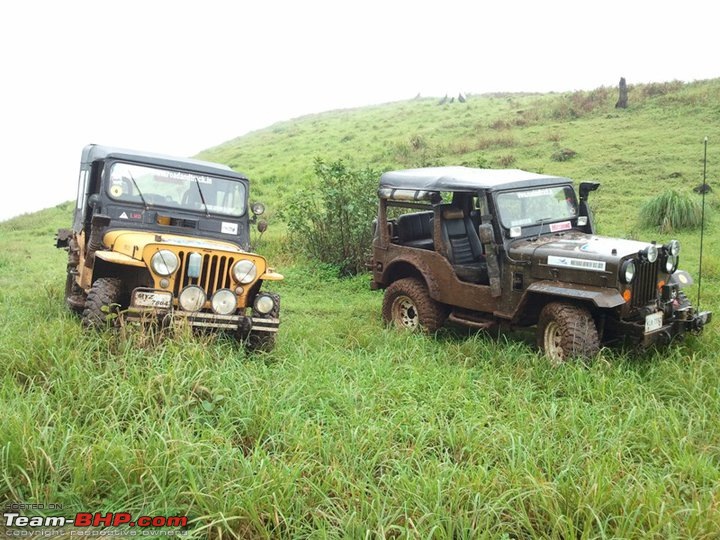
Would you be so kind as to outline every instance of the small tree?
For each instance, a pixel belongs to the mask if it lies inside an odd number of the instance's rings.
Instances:
[[[307,257],[325,263],[336,265],[344,275],[356,274],[365,271],[372,239],[372,221],[377,212],[377,185],[379,174],[371,169],[355,169],[342,159],[329,163],[317,157],[315,163],[316,181],[310,186],[301,190],[285,210],[291,241]]]

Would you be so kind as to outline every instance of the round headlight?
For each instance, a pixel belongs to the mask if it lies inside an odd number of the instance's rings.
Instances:
[[[254,305],[256,311],[262,314],[266,314],[270,313],[275,306],[275,303],[272,297],[268,295],[258,295],[255,300]]]
[[[180,294],[178,300],[180,306],[183,310],[195,312],[201,310],[206,301],[207,297],[203,289],[195,285],[190,285],[183,289]]]
[[[634,278],[635,273],[636,269],[634,262],[631,260],[628,260],[623,263],[620,275],[623,282],[627,284],[630,284]]]
[[[677,257],[679,255],[680,249],[680,244],[678,240],[673,239],[668,243],[666,247],[671,256]]]
[[[242,259],[235,264],[232,270],[234,278],[242,284],[248,284],[254,281],[257,275],[257,266],[251,261],[246,259]]]
[[[665,262],[665,268],[666,272],[671,274],[672,273],[677,269],[678,263],[678,257],[671,254],[669,254]]]
[[[651,244],[644,250],[644,254],[647,259],[650,263],[654,263],[657,260],[658,256],[658,249],[656,245],[655,244]]]
[[[162,276],[168,276],[175,272],[179,265],[178,257],[171,251],[163,248],[154,254],[151,259],[151,267],[153,271]]]
[[[216,313],[222,315],[228,315],[233,313],[237,307],[237,297],[230,289],[219,289],[212,297],[211,302],[212,310]]]

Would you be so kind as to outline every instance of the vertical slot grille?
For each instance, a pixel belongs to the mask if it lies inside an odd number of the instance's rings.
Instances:
[[[202,257],[202,265],[199,278],[192,278],[187,275],[188,270],[187,265],[189,252],[181,251],[178,254],[180,263],[178,272],[175,280],[174,291],[176,297],[184,287],[191,284],[200,286],[206,292],[208,299],[218,289],[231,287],[230,271],[235,261],[233,257],[224,255],[218,255],[204,254]]]
[[[645,261],[636,261],[636,270],[637,274],[632,286],[633,291],[631,305],[636,308],[643,307],[654,301],[657,296],[656,286],[659,260],[659,259],[652,263]]]

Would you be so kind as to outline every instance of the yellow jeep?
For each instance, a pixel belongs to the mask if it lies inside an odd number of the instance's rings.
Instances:
[[[248,205],[248,178],[224,165],[190,159],[185,159],[89,144],[82,151],[77,199],[72,229],[58,230],[56,246],[68,250],[68,260],[65,298],[70,309],[80,314],[86,327],[100,328],[121,314],[126,320],[157,319],[165,321],[182,318],[195,328],[216,329],[230,332],[252,349],[270,350],[274,345],[279,325],[280,298],[278,294],[261,290],[263,282],[283,280],[283,276],[272,269],[264,257],[250,250],[249,228],[265,210],[261,203]],[[261,235],[268,226],[264,220],[256,223]]]

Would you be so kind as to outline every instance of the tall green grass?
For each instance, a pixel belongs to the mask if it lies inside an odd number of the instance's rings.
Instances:
[[[694,229],[700,226],[702,218],[701,205],[692,195],[679,192],[671,189],[663,192],[644,203],[640,210],[640,218],[643,226],[656,228],[663,233],[669,233],[685,229]]]

